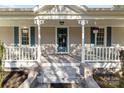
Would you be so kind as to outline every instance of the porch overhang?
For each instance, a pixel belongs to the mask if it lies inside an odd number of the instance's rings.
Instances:
[[[42,15],[38,15],[33,19],[41,18],[39,19],[48,20],[83,20],[81,19],[86,20],[117,20],[115,21],[120,20],[124,20],[124,16],[94,16],[82,14],[40,14]]]
[[[75,19],[79,20],[83,18],[82,17],[81,15],[62,15],[64,14],[60,15],[61,14],[57,15],[44,15],[36,16],[35,19],[39,19],[37,18],[41,19],[46,20],[77,20]]]

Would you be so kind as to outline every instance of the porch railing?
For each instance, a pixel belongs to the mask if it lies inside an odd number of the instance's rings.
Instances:
[[[37,60],[37,54],[38,56],[37,52],[38,54],[37,49],[37,47],[5,47],[5,51],[4,60],[9,61],[18,61],[16,60],[21,61],[32,61]]]
[[[86,47],[85,50],[85,61],[88,62],[86,61],[90,62],[92,61],[99,62],[97,61],[103,62],[101,61],[105,62],[106,60],[106,62],[110,61],[114,62],[115,61],[120,61],[119,54],[119,48],[111,47]],[[5,51],[4,60],[9,61],[32,61],[36,60],[37,61],[38,54],[38,50],[37,47],[5,47]]]
[[[93,47],[89,48],[85,48],[85,61],[87,61],[91,62],[89,61],[93,62],[91,61],[99,62],[97,61],[101,62],[104,61],[102,62],[108,61],[106,62],[111,61],[112,62],[116,61],[120,61],[119,54],[119,48],[113,47]]]

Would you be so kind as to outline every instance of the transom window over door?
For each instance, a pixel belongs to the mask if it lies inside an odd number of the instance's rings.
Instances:
[[[97,34],[96,41],[96,45],[99,46],[104,46],[104,37],[105,33],[104,28],[99,28],[99,30]]]
[[[24,28],[22,29],[21,30],[21,44],[24,45],[29,45],[29,29],[28,28]]]

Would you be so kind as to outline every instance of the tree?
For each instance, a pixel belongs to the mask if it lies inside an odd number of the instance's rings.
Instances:
[[[113,8],[116,9],[124,9],[124,5],[114,5]]]

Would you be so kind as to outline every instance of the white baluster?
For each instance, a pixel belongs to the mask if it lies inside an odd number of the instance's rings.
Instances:
[[[5,52],[6,54],[5,59],[8,60],[8,49],[6,47]]]
[[[105,58],[106,56],[106,60],[107,62],[108,54],[108,47],[106,47],[106,53]]]
[[[99,60],[101,60],[101,48],[99,46],[99,58],[100,56]]]
[[[27,60],[31,59],[29,57],[29,53],[30,51],[28,47],[27,48]]]
[[[20,46],[20,60],[22,60],[22,51]]]
[[[19,58],[19,60],[21,60],[20,53],[21,53],[20,48],[19,46],[19,52],[18,50],[19,54],[18,52]]]
[[[32,56],[34,52],[33,53],[33,48],[28,49],[30,50],[29,55],[30,53],[30,60],[33,60],[33,56]]]
[[[7,60],[7,48],[5,48],[5,60]]]
[[[32,47],[28,50],[30,50],[29,54],[30,52],[30,60],[33,60],[33,52],[34,54],[33,49],[35,48]]]
[[[111,59],[111,48],[109,48],[109,62]]]
[[[98,48],[96,46],[96,51],[95,60],[97,60],[98,54]]]
[[[113,60],[116,60],[116,48],[114,48],[113,55]]]
[[[117,54],[118,52],[118,60],[120,60],[120,54],[118,50]]]
[[[112,53],[111,57],[112,55],[112,59],[113,61],[113,57],[114,53],[113,55],[114,48],[112,46],[111,51],[112,49]]]
[[[29,48],[28,47],[26,48],[27,52],[26,50],[27,58],[26,60],[29,60]]]
[[[104,50],[105,48],[103,46],[102,51],[102,60],[106,60],[104,58]]]
[[[92,60],[92,48],[90,48],[90,60]]]
[[[10,48],[8,48],[8,58],[10,61]]]
[[[86,55],[85,60],[88,60],[87,55],[88,55],[86,46],[85,49],[85,57]]]
[[[11,47],[10,49],[11,53],[10,51],[11,58],[9,59],[13,59],[17,56],[15,54],[14,56],[14,51],[16,54],[16,50],[15,52],[13,47]]]
[[[94,48],[92,48],[92,60],[93,62],[94,54]]]
[[[23,46],[22,50],[23,48],[23,61],[25,58],[25,48]]]
[[[8,59],[10,59],[10,48],[8,48]]]
[[[35,61],[37,58],[37,47],[35,47],[35,54],[34,52],[35,56]]]
[[[25,49],[24,53],[25,51],[25,60],[27,60],[27,50],[28,49],[24,48]]]
[[[36,55],[37,51],[37,48],[35,47],[34,52],[34,56],[35,56],[34,58],[36,61],[37,57],[37,53]]]
[[[21,58],[23,61],[23,48],[21,46]]]
[[[9,50],[9,58],[11,61],[11,47]]]

